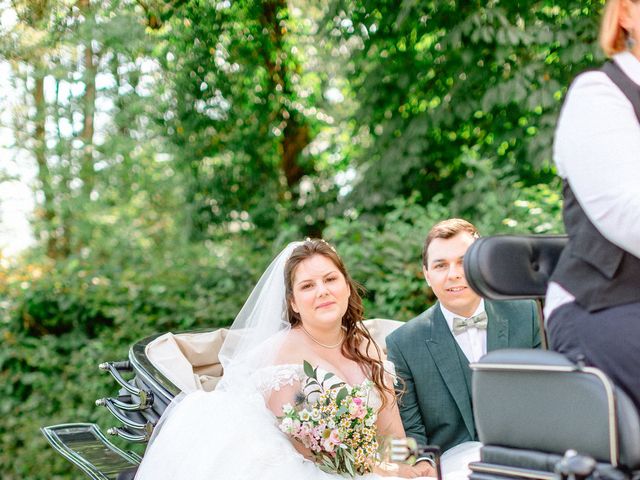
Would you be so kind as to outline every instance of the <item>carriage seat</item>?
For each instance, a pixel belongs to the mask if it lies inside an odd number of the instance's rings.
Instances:
[[[640,416],[628,396],[618,388],[598,369],[575,364],[559,353],[549,351],[525,349],[509,349],[490,352],[477,363],[471,365],[473,372],[472,384],[474,403],[474,413],[479,439],[484,445],[481,463],[471,466],[474,471],[482,471],[482,465],[503,466],[539,470],[552,470],[558,459],[570,448],[583,455],[588,455],[598,462],[632,471],[640,470]]]
[[[373,319],[364,320],[364,324],[373,339],[380,347],[383,351],[385,355],[387,354],[386,337],[392,333],[396,329],[405,323],[401,321],[388,319],[375,318]]]
[[[200,389],[207,391],[214,390],[222,376],[223,369],[218,356],[221,347],[227,335],[228,329],[218,329],[211,331],[176,334],[169,332],[157,337],[146,346],[145,353],[150,362],[172,383],[181,391],[186,393]],[[363,322],[374,340],[386,354],[386,336],[404,323],[399,321],[386,319],[368,319]]]
[[[218,355],[227,333],[228,329],[218,329],[211,331],[175,334],[168,332],[156,338],[146,346],[145,353],[150,362],[172,383],[182,391],[186,393],[201,389],[207,391],[214,390],[222,375],[223,371]]]
[[[596,473],[602,478],[634,478],[640,473],[640,421],[638,413],[625,393],[619,389],[598,369],[576,364],[557,352],[527,349],[492,351],[472,366],[472,392],[475,418],[479,439],[484,445],[481,450],[481,461],[470,464],[472,480],[539,479],[551,480],[558,478],[555,470],[567,452],[573,450],[584,458],[591,457],[596,463]],[[546,235],[499,235],[479,239],[471,245],[464,257],[465,276],[471,288],[485,298],[496,300],[536,299],[542,315],[541,306],[549,281],[559,257],[568,240],[566,236]],[[542,320],[539,325],[544,346],[546,337]]]

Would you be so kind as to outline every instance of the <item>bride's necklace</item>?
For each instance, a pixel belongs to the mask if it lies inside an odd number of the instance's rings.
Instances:
[[[333,349],[338,347],[343,343],[344,339],[344,332],[341,328],[341,335],[340,339],[336,344],[330,345],[325,344],[319,341],[315,338],[313,337],[309,331],[308,332],[302,323],[301,321],[300,325],[302,329],[305,333],[312,341],[321,346],[328,349]]]

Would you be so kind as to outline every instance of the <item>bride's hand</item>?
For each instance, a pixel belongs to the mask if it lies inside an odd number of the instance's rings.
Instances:
[[[415,478],[425,476],[435,476],[435,470],[426,462],[420,462],[413,466],[402,463],[386,462],[382,462],[374,467],[373,472],[381,476],[392,476],[404,478]]]

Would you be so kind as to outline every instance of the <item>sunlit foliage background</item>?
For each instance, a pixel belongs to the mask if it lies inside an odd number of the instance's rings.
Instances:
[[[252,0],[4,0],[0,8],[18,19],[0,30],[0,60],[10,63],[12,85],[20,98],[3,97],[3,109],[10,109],[15,152],[33,164],[37,205],[32,221],[37,244],[17,258],[0,258],[0,471],[3,479],[68,479],[82,475],[53,453],[37,429],[42,425],[72,421],[97,421],[104,429],[116,422],[92,403],[96,398],[115,393],[111,382],[97,371],[98,362],[125,358],[132,341],[156,332],[228,325],[264,267],[286,241],[320,235],[335,244],[356,278],[367,287],[367,316],[409,319],[433,302],[420,271],[420,248],[425,233],[436,220],[460,215],[476,223],[485,234],[516,232],[561,232],[559,184],[550,160],[553,131],[565,90],[577,73],[602,61],[595,44],[601,0],[530,1]],[[2,158],[2,171],[14,159]]]

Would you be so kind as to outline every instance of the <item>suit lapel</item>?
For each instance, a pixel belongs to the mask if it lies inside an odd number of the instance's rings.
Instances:
[[[485,309],[488,318],[487,333],[487,352],[508,347],[508,319],[501,315],[497,310],[495,304],[489,301],[485,300]]]
[[[438,304],[436,304],[431,315],[427,316],[427,332],[426,345],[431,354],[435,364],[458,408],[471,437],[475,439],[475,430],[469,392],[465,379],[465,374],[458,352],[459,348],[446,322]],[[466,363],[464,367],[469,368]]]

